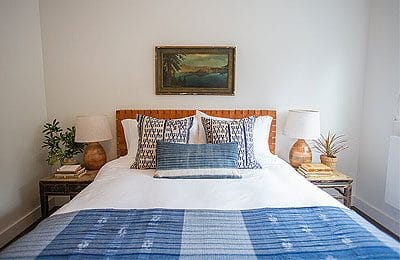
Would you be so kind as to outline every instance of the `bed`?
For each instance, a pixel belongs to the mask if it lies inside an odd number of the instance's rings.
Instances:
[[[117,145],[119,158],[108,163],[101,169],[95,180],[72,200],[37,226],[34,230],[17,241],[0,253],[0,259],[21,258],[81,258],[106,259],[119,258],[148,259],[207,258],[272,259],[352,259],[356,258],[371,259],[399,259],[399,243],[380,231],[353,211],[347,208],[323,191],[317,188],[295,172],[293,168],[275,155],[260,169],[240,169],[243,178],[237,179],[153,179],[155,169],[139,170],[130,168],[135,157],[128,153],[121,120],[134,117],[139,113],[161,118],[179,118],[193,115],[195,110],[117,110]],[[271,152],[275,154],[276,122],[276,112],[269,110],[242,110],[226,111],[214,110],[204,112],[217,116],[240,118],[252,115],[270,115],[273,119],[270,129],[269,146]]]

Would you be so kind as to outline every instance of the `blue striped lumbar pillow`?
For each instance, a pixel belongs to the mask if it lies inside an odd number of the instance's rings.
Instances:
[[[157,141],[156,157],[157,159],[157,170],[154,177],[159,178],[236,178],[241,178],[241,177],[237,170],[237,164],[239,155],[238,148],[238,144],[235,142],[220,144],[182,144]]]

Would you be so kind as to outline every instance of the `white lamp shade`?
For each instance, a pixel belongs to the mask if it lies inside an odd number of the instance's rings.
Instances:
[[[112,135],[107,118],[106,116],[96,115],[98,116],[78,116],[76,119],[76,123],[75,128],[76,126],[75,142],[80,143],[87,143],[104,141],[112,139]]]
[[[285,135],[292,138],[303,139],[315,139],[319,138],[320,134],[320,116],[319,111],[307,110],[289,110],[289,111],[283,133]]]

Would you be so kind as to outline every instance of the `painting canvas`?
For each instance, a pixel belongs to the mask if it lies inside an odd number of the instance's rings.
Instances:
[[[234,71],[235,47],[156,47],[156,94],[197,94],[234,95]]]

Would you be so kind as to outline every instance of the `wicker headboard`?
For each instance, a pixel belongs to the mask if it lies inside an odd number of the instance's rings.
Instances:
[[[168,119],[173,119],[185,117],[189,116],[194,115],[196,110],[116,110],[116,122],[117,144],[117,153],[118,157],[122,156],[127,154],[127,148],[124,135],[123,128],[121,122],[122,120],[130,118],[132,119],[136,118],[136,114],[142,114],[150,116],[157,118]],[[270,131],[269,142],[269,147],[271,152],[275,155],[276,139],[276,110],[200,110],[209,115],[214,116],[236,119],[241,118],[252,116],[271,116],[273,119]]]

